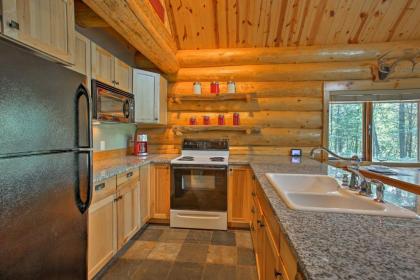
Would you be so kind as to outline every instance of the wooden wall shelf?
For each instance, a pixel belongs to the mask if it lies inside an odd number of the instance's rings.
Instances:
[[[260,127],[251,126],[247,126],[215,125],[190,125],[188,126],[173,126],[172,128],[175,134],[179,136],[183,135],[184,134],[200,132],[213,131],[225,131],[242,132],[247,134],[258,133],[259,133],[261,129]]]
[[[253,97],[252,94],[234,94],[224,93],[226,94],[213,95],[209,94],[199,95],[187,95],[173,96],[169,98],[172,102],[180,104],[183,101],[225,101],[234,100],[250,102]]]

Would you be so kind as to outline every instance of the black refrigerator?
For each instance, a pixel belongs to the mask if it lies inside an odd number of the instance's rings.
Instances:
[[[87,210],[91,202],[92,176],[92,142],[90,97],[82,83],[85,77],[58,64],[47,60],[8,42],[0,40],[0,279],[85,279],[87,274]]]

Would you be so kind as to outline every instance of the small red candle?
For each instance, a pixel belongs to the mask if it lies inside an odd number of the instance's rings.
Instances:
[[[223,114],[219,114],[218,119],[218,125],[225,125],[225,119]]]
[[[240,118],[239,113],[234,113],[233,116],[233,125],[239,125],[240,123]]]
[[[219,84],[218,82],[212,82],[210,85],[210,93],[214,94],[218,94],[220,93],[220,89]]]
[[[205,125],[209,125],[210,123],[210,117],[208,116],[203,116],[203,124]]]

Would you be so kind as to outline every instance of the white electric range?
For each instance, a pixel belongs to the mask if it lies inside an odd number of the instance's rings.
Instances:
[[[227,176],[229,153],[229,146],[227,140],[197,140],[187,139],[183,141],[182,155],[171,161],[171,178],[170,227],[212,229],[227,230]]]

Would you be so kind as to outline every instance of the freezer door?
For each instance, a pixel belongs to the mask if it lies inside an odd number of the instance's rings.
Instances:
[[[68,152],[4,159],[0,159],[0,242],[1,246],[0,255],[0,279],[86,279],[87,234],[87,212],[80,211],[77,203],[78,199],[87,206],[89,181],[88,176],[89,153]]]
[[[88,107],[78,103],[76,91],[85,78],[85,77],[58,64],[50,62],[0,40],[0,90],[0,155],[5,154],[23,153],[37,151],[44,151],[76,148],[78,146],[77,139],[77,108],[80,104],[79,116],[88,116]],[[80,119],[81,125],[86,124]],[[80,131],[84,131],[82,126]]]

